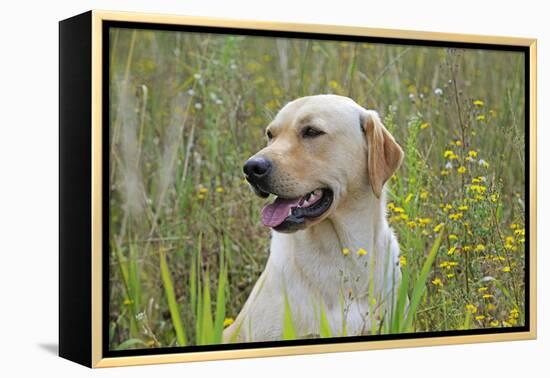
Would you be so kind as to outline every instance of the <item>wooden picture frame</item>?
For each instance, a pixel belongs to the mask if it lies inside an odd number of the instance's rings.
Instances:
[[[531,339],[536,338],[536,70],[536,39],[381,29],[363,27],[265,22],[180,16],[100,11],[94,10],[60,22],[59,83],[60,149],[59,346],[60,356],[89,367],[101,367],[316,353]],[[525,211],[520,216],[524,224],[514,226],[521,231],[501,231],[504,244],[507,232],[517,236],[506,245],[498,246],[504,251],[522,242],[520,264],[497,266],[500,271],[521,270],[524,281],[518,283],[524,296],[520,299],[521,322],[514,323],[514,315],[497,315],[491,310],[472,305],[463,311],[469,329],[454,328],[441,331],[405,332],[356,336],[335,335],[321,338],[180,346],[182,339],[167,337],[166,342],[152,340],[150,345],[126,343],[124,350],[117,350],[108,342],[117,323],[112,316],[126,317],[123,312],[109,313],[110,287],[114,279],[110,262],[114,253],[111,249],[109,238],[111,182],[110,172],[111,146],[110,131],[114,97],[112,84],[110,50],[113,46],[110,31],[117,29],[169,33],[193,33],[199,38],[201,34],[312,41],[341,43],[342,48],[352,43],[367,48],[372,45],[393,45],[456,50],[510,52],[518,54],[523,76],[509,79],[522,81],[523,96],[518,96],[516,122],[522,127],[514,143],[521,144],[524,178],[524,187],[518,197]],[[401,102],[424,101],[424,97],[437,97],[445,90],[430,88],[424,91],[411,85],[410,91]],[[478,110],[485,105],[481,98],[472,105],[473,121],[483,122],[501,110]],[[471,248],[498,261],[499,253],[489,254],[491,237],[487,237],[487,243],[472,244]],[[169,272],[157,277],[165,288],[172,282],[166,258],[162,254],[160,263]],[[422,281],[422,296],[426,285],[436,286],[445,284],[439,277],[430,276],[429,281]],[[162,321],[169,330],[176,314],[166,312]],[[450,170],[458,175],[470,167],[466,164],[455,167],[451,161]],[[326,82],[336,92],[350,83]],[[270,78],[263,77],[264,81],[250,82],[251,86],[264,87]],[[495,287],[496,296],[506,296],[506,287]],[[409,218],[409,226],[421,231],[418,221]],[[478,150],[465,151],[464,159],[471,153],[470,159],[477,158]],[[418,121],[419,130],[432,127],[431,123]],[[437,232],[431,230],[438,225],[430,219],[430,233],[435,240]],[[181,290],[187,290],[185,282],[174,281]],[[491,329],[489,313],[499,325]],[[222,105],[224,100],[215,96],[209,100]],[[178,50],[174,53],[180,56],[194,52]],[[135,299],[128,297],[126,306],[131,306]],[[225,190],[222,186],[214,187],[220,194]],[[387,109],[376,109],[385,117]],[[449,148],[443,160],[454,152]],[[485,91],[488,97],[500,95]],[[202,104],[195,102],[195,108],[202,109]],[[493,198],[495,203],[499,201],[497,192]],[[485,303],[498,300],[487,297]],[[156,331],[149,330],[144,333],[154,335]],[[165,302],[166,290],[160,294]],[[408,226],[406,221],[396,228]],[[421,272],[413,272],[413,280]],[[487,274],[485,280],[496,279]],[[388,70],[394,63],[387,61]],[[185,222],[195,221],[186,217]]]

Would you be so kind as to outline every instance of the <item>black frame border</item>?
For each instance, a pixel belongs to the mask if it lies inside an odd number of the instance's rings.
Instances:
[[[435,338],[444,337],[516,333],[530,331],[531,307],[530,299],[531,287],[530,244],[531,230],[530,226],[531,206],[530,190],[531,168],[530,154],[531,146],[530,120],[531,100],[530,96],[531,86],[531,59],[529,46],[508,45],[462,42],[435,41],[422,39],[415,39],[345,35],[304,32],[274,31],[270,30],[169,24],[126,21],[103,20],[101,33],[102,69],[101,87],[102,99],[102,229],[103,236],[102,245],[102,358],[218,351],[312,345],[363,342],[389,340]],[[528,235],[525,239],[525,284],[524,288],[525,300],[525,325],[516,327],[412,333],[381,335],[340,337],[298,340],[225,344],[194,346],[123,350],[117,351],[109,349],[109,249],[109,135],[110,131],[109,116],[110,103],[109,90],[109,28],[120,28],[165,31],[240,35],[248,36],[290,38],[390,44],[426,47],[441,47],[463,49],[476,49],[520,52],[524,54],[525,109],[524,113],[525,133],[525,226]]]

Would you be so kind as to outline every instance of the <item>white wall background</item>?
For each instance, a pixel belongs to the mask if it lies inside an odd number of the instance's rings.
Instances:
[[[453,2],[416,0],[356,1],[351,0],[321,1],[276,0],[272,1],[220,0],[154,0],[73,0],[64,4],[59,1],[2,1],[0,28],[0,324],[0,375],[6,377],[44,374],[71,377],[96,375],[101,377],[126,375],[135,377],[168,376],[186,377],[279,376],[345,376],[470,377],[492,377],[547,376],[550,351],[547,305],[550,281],[545,273],[548,267],[548,228],[550,204],[545,194],[550,189],[545,167],[550,159],[548,122],[549,118],[550,28],[544,0],[496,1],[462,0]],[[110,369],[93,372],[56,356],[57,333],[58,163],[58,76],[58,21],[93,8],[307,23],[319,23],[480,34],[536,37],[539,41],[538,77],[539,211],[538,263],[539,337],[537,341],[500,343],[302,356]]]

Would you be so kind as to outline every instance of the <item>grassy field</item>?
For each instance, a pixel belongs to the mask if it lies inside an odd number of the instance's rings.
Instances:
[[[402,291],[418,301],[405,327],[389,328],[383,332],[413,332],[513,326],[524,324],[525,191],[524,132],[524,61],[520,53],[342,42],[281,39],[119,29],[110,33],[110,252],[110,326],[109,344],[112,349],[157,347],[220,343],[223,328],[237,315],[268,257],[269,230],[260,224],[260,210],[265,201],[254,196],[244,182],[241,167],[246,159],[265,144],[264,127],[285,102],[304,95],[328,93],[347,95],[363,106],[379,111],[386,125],[406,151],[403,165],[388,185],[388,218],[400,241],[405,282]]]

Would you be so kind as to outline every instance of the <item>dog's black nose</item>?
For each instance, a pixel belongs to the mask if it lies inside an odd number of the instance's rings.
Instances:
[[[272,165],[270,161],[262,157],[253,157],[247,161],[243,167],[243,170],[249,181],[255,181],[266,177],[269,173],[271,171]]]

